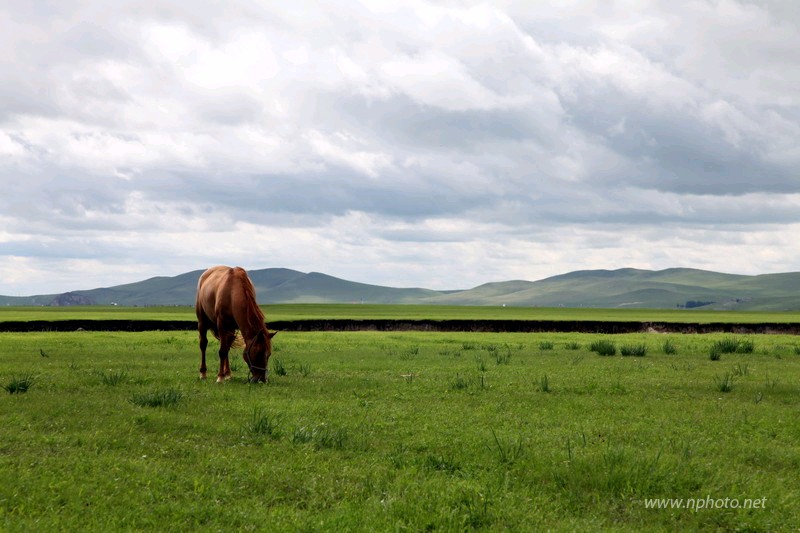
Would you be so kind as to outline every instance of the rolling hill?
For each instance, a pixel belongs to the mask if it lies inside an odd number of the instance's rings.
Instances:
[[[388,304],[417,303],[424,299],[439,296],[442,292],[419,288],[392,288],[354,282],[315,272],[306,273],[280,267],[247,271],[255,286],[260,303],[384,303]],[[41,295],[26,297],[12,297],[0,296],[0,305],[73,305],[77,304],[143,306],[194,305],[197,280],[204,270],[198,270],[171,277],[156,277],[134,283],[105,288],[75,291],[58,295]]]
[[[761,291],[744,288],[745,283],[752,277],[732,275],[691,269],[672,269],[657,271],[631,269],[578,271],[533,282],[512,282],[482,285],[471,290],[439,298],[440,303],[446,303],[455,305],[471,303],[473,294],[482,296],[482,305],[533,305],[549,307],[588,307],[603,308],[638,307],[655,308],[740,306],[744,305],[744,301],[759,295]],[[503,292],[499,290],[510,285],[516,290]],[[496,294],[492,295],[486,293],[487,286]],[[800,274],[796,276],[800,282]]]
[[[306,273],[280,267],[249,271],[261,303],[360,303],[522,306],[558,307],[633,308],[683,308],[780,311],[800,309],[800,272],[751,276],[726,274],[694,269],[676,268],[657,271],[633,269],[577,271],[536,281],[519,280],[487,283],[467,290],[440,291],[422,288],[395,288],[354,282],[316,272]],[[197,280],[203,270],[198,270],[171,277],[157,277],[134,283],[105,288],[76,291],[63,294],[12,297],[0,296],[0,305],[80,305],[84,304],[136,306],[193,305]]]

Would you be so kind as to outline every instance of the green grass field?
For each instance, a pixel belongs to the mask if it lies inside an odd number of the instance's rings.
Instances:
[[[234,358],[234,379],[224,384],[197,380],[199,357],[193,332],[0,334],[0,467],[0,531],[210,530],[339,531],[438,530],[673,531],[677,530],[786,531],[800,524],[800,354],[800,339],[776,335],[732,339],[722,335],[644,335],[421,333],[280,333],[275,339],[270,385],[247,385],[240,357]],[[740,508],[648,509],[649,498],[733,500]],[[615,345],[616,356],[600,356],[589,348],[600,340]],[[711,360],[712,346],[745,349]],[[748,505],[758,499],[764,508]]]
[[[704,323],[718,322],[729,323],[783,323],[800,321],[800,314],[788,312],[698,311],[669,309],[605,309],[463,306],[415,305],[327,304],[279,304],[262,306],[268,321],[327,318],[362,319],[481,319],[524,320],[540,320],[641,321],[685,323],[689,322]],[[195,320],[194,309],[190,307],[145,307],[76,306],[72,307],[0,307],[0,321],[49,320],[83,319],[92,320],[118,319],[123,320],[149,319],[162,320]]]

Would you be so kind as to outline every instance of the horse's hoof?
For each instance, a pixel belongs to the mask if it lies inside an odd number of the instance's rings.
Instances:
[[[206,373],[200,373],[200,379],[202,380],[206,380],[207,378],[207,377]]]
[[[223,383],[225,381],[223,377],[218,376],[216,380],[217,383]]]

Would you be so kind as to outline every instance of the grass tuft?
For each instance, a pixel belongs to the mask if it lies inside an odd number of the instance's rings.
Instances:
[[[315,445],[318,449],[329,449],[340,450],[344,449],[349,439],[348,433],[345,428],[337,427],[333,427],[325,424],[316,427],[312,432],[312,438]]]
[[[736,349],[736,353],[749,354],[754,352],[754,343],[752,339],[747,339],[745,340],[741,340],[738,344]]]
[[[469,380],[460,374],[456,374],[456,376],[451,383],[451,389],[456,390],[466,390],[469,386]]]
[[[620,350],[621,356],[632,356],[641,357],[646,355],[647,351],[647,346],[644,344],[637,344],[635,345],[625,345],[621,346]]]
[[[250,420],[245,423],[242,428],[243,433],[255,437],[267,437],[273,440],[279,439],[281,435],[281,431],[278,422],[279,416],[264,412],[258,408],[254,408]]]
[[[549,393],[551,390],[549,383],[549,379],[546,373],[540,378],[539,383],[539,388],[541,392]]]
[[[128,377],[127,370],[111,370],[107,372],[97,372],[98,376],[99,376],[102,383],[109,386],[115,386],[120,384],[126,381]]]
[[[732,372],[732,376],[736,377],[737,376],[744,376],[749,375],[750,371],[749,369],[749,365],[745,363],[744,365],[737,363],[737,365],[733,368]]]
[[[135,405],[142,407],[174,407],[179,403],[183,396],[180,390],[169,388],[162,390],[134,394],[130,401]]]
[[[427,454],[422,462],[423,467],[428,470],[445,472],[451,474],[453,474],[461,470],[461,466],[451,457],[443,454]]]
[[[498,437],[494,429],[490,428],[492,434],[493,440],[491,444],[487,446],[490,450],[496,452],[499,462],[503,464],[512,464],[522,457],[524,454],[524,447],[522,438],[518,437],[515,441],[511,441],[507,443],[502,442]]]
[[[495,360],[497,365],[509,365],[512,357],[511,348],[507,346],[502,350],[496,349],[491,352],[494,354]]]
[[[716,341],[712,344],[712,348],[715,348],[722,353],[735,353],[740,342],[734,337],[727,337]]]
[[[26,392],[30,389],[34,382],[34,376],[31,374],[24,374],[26,375],[12,377],[7,382],[3,384],[3,389],[7,391],[10,394],[21,394]]]
[[[750,339],[741,340],[734,337],[728,337],[715,341],[711,346],[709,350],[709,356],[711,360],[720,360],[721,354],[730,353],[735,353],[748,354],[754,352],[754,342]]]
[[[716,387],[719,392],[727,393],[732,391],[734,378],[731,374],[726,372],[724,375],[715,377],[714,382],[715,380]]]
[[[277,376],[287,376],[287,369],[283,362],[281,358],[275,357],[272,362],[272,373]]]
[[[662,345],[662,349],[665,354],[669,355],[673,355],[677,354],[677,347],[672,339],[666,339]]]
[[[598,353],[598,355],[603,356],[611,356],[616,355],[616,347],[615,342],[603,339],[604,340],[600,340],[594,341],[590,344],[590,351]]]
[[[300,426],[293,429],[291,440],[292,444],[299,445],[307,443],[312,442],[314,438],[314,434],[313,429],[306,426]]]

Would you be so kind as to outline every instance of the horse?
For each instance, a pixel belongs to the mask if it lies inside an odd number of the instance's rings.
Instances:
[[[251,373],[250,381],[259,382],[266,382],[268,378],[268,361],[272,351],[272,338],[277,332],[270,333],[267,328],[263,314],[256,301],[255,289],[245,270],[239,267],[215,266],[205,271],[199,278],[197,287],[196,308],[201,356],[200,379],[206,379],[206,348],[208,344],[207,332],[209,328],[216,339],[220,341],[219,356],[220,364],[217,379],[217,383],[230,379],[232,375],[228,358],[229,349],[237,343],[236,331],[240,331],[244,342],[243,358]]]

